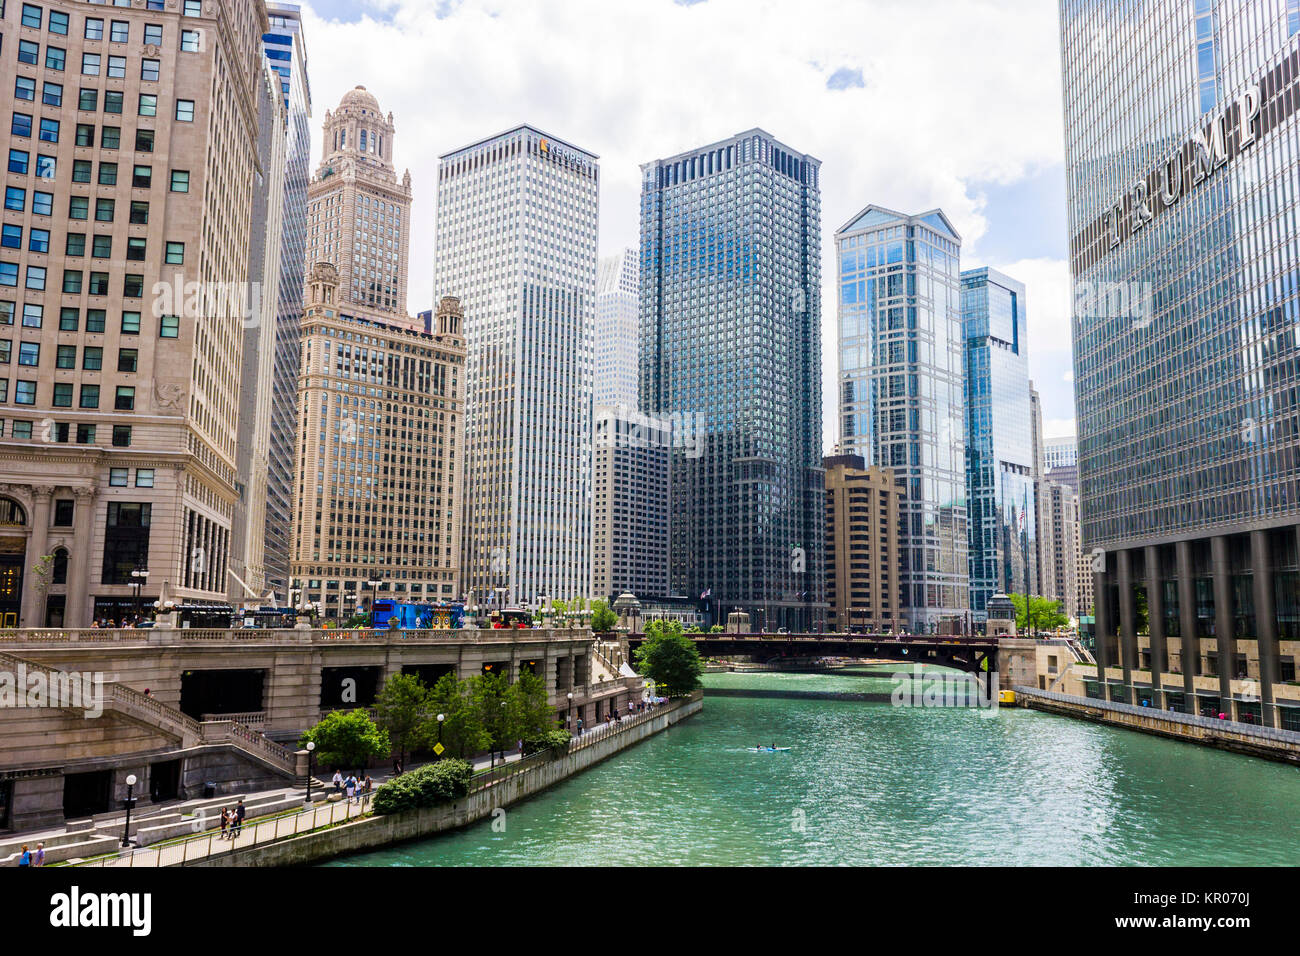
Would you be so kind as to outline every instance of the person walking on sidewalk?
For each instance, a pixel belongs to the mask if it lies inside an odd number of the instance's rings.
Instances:
[[[242,833],[242,825],[246,815],[246,809],[243,802],[243,798],[240,798],[234,812],[234,818],[231,833],[231,839],[233,840]]]
[[[340,771],[336,769],[332,779],[332,782],[336,793],[341,793],[343,788],[343,778]]]

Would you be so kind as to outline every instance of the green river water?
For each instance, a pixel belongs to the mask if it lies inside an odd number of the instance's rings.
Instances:
[[[860,701],[710,697],[707,692],[702,713],[529,800],[508,808],[495,829],[488,819],[454,833],[335,861],[330,866],[684,865],[1300,865],[1300,774],[1294,767],[1018,708],[1003,708],[990,718],[971,710],[899,707]],[[890,667],[829,674],[706,674],[706,688],[889,693]],[[793,748],[787,753],[752,753],[747,748],[772,742]]]

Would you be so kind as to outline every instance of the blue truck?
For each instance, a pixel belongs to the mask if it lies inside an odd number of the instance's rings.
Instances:
[[[464,622],[464,604],[457,602],[428,604],[398,602],[391,599],[374,600],[372,611],[372,627],[402,629],[457,629],[462,627]]]

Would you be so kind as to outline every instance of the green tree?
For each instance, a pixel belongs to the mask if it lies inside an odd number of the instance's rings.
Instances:
[[[364,710],[333,711],[305,733],[300,740],[300,747],[312,741],[316,748],[316,758],[321,764],[343,768],[364,770],[373,759],[390,756],[392,749],[387,732],[379,728]]]
[[[1060,601],[1032,595],[1028,596],[1013,593],[1008,596],[1015,607],[1018,630],[1028,635],[1066,625],[1069,621],[1061,611]]]
[[[514,726],[509,704],[509,685],[505,677],[496,671],[476,676],[470,680],[470,696],[478,721],[486,735],[488,748],[491,752],[504,754],[505,747],[512,743]]]
[[[653,620],[645,625],[645,638],[635,655],[639,672],[649,678],[669,696],[688,694],[701,686],[703,669],[695,642],[684,634],[680,621]]]
[[[597,633],[607,633],[613,630],[618,620],[617,614],[611,609],[606,601],[602,600],[593,601],[591,620],[591,629]]]
[[[420,736],[427,747],[440,741],[450,754],[463,759],[489,747],[489,742],[472,699],[469,683],[449,673],[442,676],[429,693],[426,717]],[[445,716],[440,728],[436,716],[440,713]]]
[[[557,729],[556,714],[549,701],[545,681],[537,675],[523,671],[515,683],[509,686],[506,696],[510,735],[514,739],[523,740],[526,745],[534,745],[543,740],[549,732]]]
[[[400,762],[405,766],[407,751],[422,738],[424,726],[428,721],[429,699],[430,690],[417,675],[397,674],[387,680],[375,701],[376,723],[387,733],[398,749]]]

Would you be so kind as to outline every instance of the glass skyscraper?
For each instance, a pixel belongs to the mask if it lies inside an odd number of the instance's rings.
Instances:
[[[820,425],[820,162],[755,128],[723,141],[642,165],[641,234],[640,404],[643,411],[672,419],[670,588],[676,593],[707,599],[723,619],[735,608],[748,612],[754,628],[802,630],[818,626],[826,619],[824,571],[825,514]]]
[[[969,585],[963,396],[964,357],[959,279],[960,237],[940,209],[913,216],[870,205],[842,227],[835,235],[839,272],[839,364],[840,451],[861,456],[870,464],[891,469],[905,483],[900,502],[901,599],[910,633],[965,627],[969,611]]]
[[[638,344],[639,296],[638,259],[636,250],[626,249],[614,256],[602,258],[599,263],[596,305],[595,365],[593,402],[595,406],[624,406],[635,408],[637,404],[638,372],[637,348]]]
[[[1076,290],[1073,326],[1083,547],[1092,552],[1101,693],[1115,700],[1300,728],[1300,688],[1294,684],[1300,625],[1300,165],[1296,78],[1300,73],[1300,12],[1294,0],[1141,0],[1124,6],[1081,0],[1063,0],[1061,23],[1071,268]]]
[[[465,313],[465,332],[468,345],[462,552],[463,584],[474,605],[485,606],[588,596],[591,586],[593,345],[595,314],[599,169],[595,155],[528,126],[522,126],[443,155],[440,159],[434,280],[437,294],[459,296]]]
[[[1034,454],[1024,285],[988,267],[961,272],[962,335],[965,351],[965,427],[970,589],[970,604],[973,620],[984,621],[987,601],[995,593],[1039,594]]]

